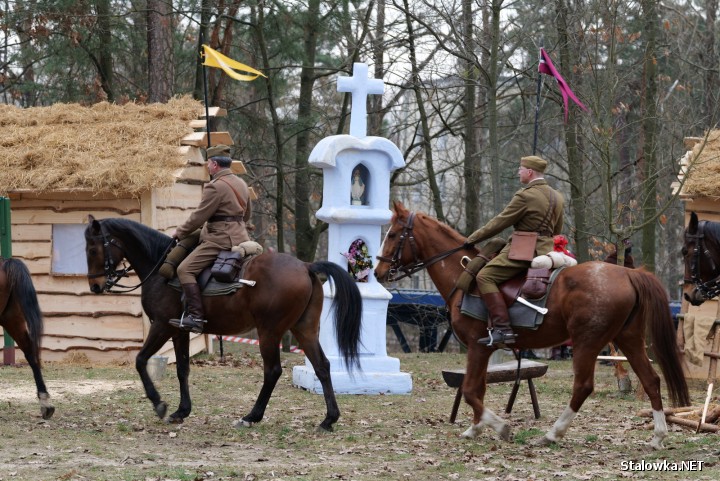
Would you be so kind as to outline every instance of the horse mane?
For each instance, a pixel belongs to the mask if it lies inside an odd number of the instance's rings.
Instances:
[[[447,224],[441,221],[422,212],[418,212],[416,215],[421,218],[428,219],[435,222],[437,225],[436,230],[441,234],[449,237],[453,239],[460,239],[464,240],[466,236],[464,236],[455,229]]]
[[[159,259],[165,252],[170,243],[171,237],[155,229],[135,221],[119,218],[108,218],[100,221],[109,231],[121,231],[129,233],[138,247],[148,254],[151,259]]]
[[[708,221],[705,225],[705,233],[711,235],[712,240],[716,243],[720,245],[720,222]]]

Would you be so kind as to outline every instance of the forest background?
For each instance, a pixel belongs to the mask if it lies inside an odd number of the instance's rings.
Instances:
[[[468,235],[500,211],[520,186],[517,177],[518,158],[533,153],[537,110],[537,153],[550,161],[549,182],[566,195],[565,231],[579,260],[601,259],[628,238],[633,242],[636,262],[659,274],[674,299],[683,273],[680,256],[684,207],[673,192],[686,136],[702,136],[718,122],[720,87],[717,26],[718,0],[556,0],[548,2],[521,0],[128,0],[0,0],[2,33],[0,48],[0,94],[4,103],[27,107],[58,103],[165,102],[173,96],[189,94],[204,99],[203,70],[199,53],[202,42],[268,75],[250,83],[234,81],[217,69],[206,69],[207,103],[227,109],[228,117],[216,129],[230,131],[236,143],[234,157],[244,161],[259,198],[254,207],[255,237],[263,244],[308,260],[323,257],[325,224],[313,217],[322,202],[322,171],[308,165],[309,152],[322,137],[348,132],[350,97],[336,92],[337,76],[351,74],[353,62],[369,63],[372,77],[385,79],[386,92],[368,99],[368,134],[389,138],[403,151],[407,165],[392,175],[392,196],[414,210],[425,211]],[[569,85],[590,111],[586,114],[571,103],[566,123],[556,80],[538,73],[539,48],[543,46]],[[432,288],[428,279],[416,276],[410,287]]]

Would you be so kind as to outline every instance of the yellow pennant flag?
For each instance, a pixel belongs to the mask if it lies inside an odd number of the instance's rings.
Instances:
[[[250,81],[254,80],[259,76],[267,77],[263,73],[253,68],[232,59],[220,53],[206,45],[203,45],[205,59],[202,65],[219,68],[221,69],[231,77],[240,81]],[[255,75],[240,74],[234,70],[238,70],[250,73]]]

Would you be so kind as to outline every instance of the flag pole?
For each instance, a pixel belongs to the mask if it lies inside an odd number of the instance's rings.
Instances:
[[[206,124],[207,144],[207,148],[211,147],[210,121],[208,101],[207,71],[205,63],[203,60],[202,69],[204,96],[205,112]],[[204,49],[203,28],[201,25],[200,35],[201,43],[201,50],[200,54],[204,59]]]
[[[537,145],[538,131],[539,113],[540,105],[541,85],[542,81],[541,76],[542,75],[539,69],[540,62],[542,61],[542,56],[539,50],[537,77],[536,106],[535,114],[534,131],[534,135],[532,155],[536,155]],[[540,48],[544,47],[544,42],[541,37],[540,44]]]

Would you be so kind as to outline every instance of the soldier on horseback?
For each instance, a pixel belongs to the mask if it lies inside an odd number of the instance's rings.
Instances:
[[[228,250],[245,241],[250,240],[246,226],[251,214],[250,191],[245,181],[233,174],[230,168],[232,162],[229,146],[219,145],[207,149],[207,169],[212,179],[204,186],[200,204],[184,224],[178,227],[172,236],[177,239],[181,240],[201,228],[200,243],[177,268],[177,274],[183,289],[186,305],[186,311],[180,319],[171,319],[169,323],[183,330],[201,333],[206,322],[202,303],[201,290],[197,282],[197,277],[204,269],[212,264],[221,250]]]
[[[561,233],[563,225],[563,214],[564,200],[561,194],[549,186],[543,176],[548,162],[537,156],[521,157],[518,173],[520,181],[525,186],[516,193],[503,211],[469,236],[467,243],[472,245],[490,238],[500,233],[511,225],[514,229],[513,239],[478,272],[477,280],[480,293],[489,313],[488,330],[490,335],[477,341],[489,345],[515,343],[516,334],[511,329],[507,306],[504,298],[498,287],[501,283],[514,277],[528,269],[533,258],[537,253],[544,254],[553,251],[553,236]],[[516,252],[523,239],[530,239],[524,252]]]

